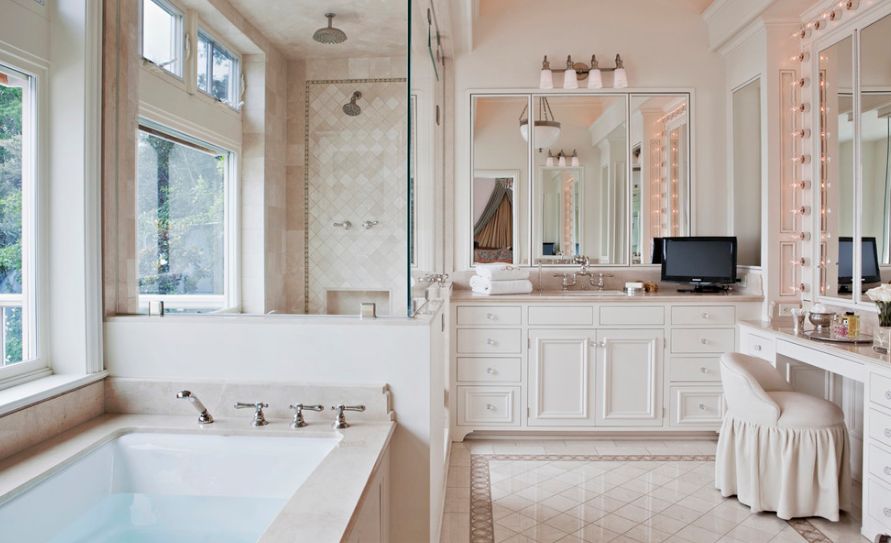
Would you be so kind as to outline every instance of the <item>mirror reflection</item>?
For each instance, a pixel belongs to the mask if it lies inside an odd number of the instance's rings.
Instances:
[[[519,178],[519,171],[500,171],[480,170],[475,173],[473,180],[473,223],[474,263],[514,263],[514,249],[516,242],[514,188]]]
[[[734,90],[732,94],[731,104],[732,156],[733,216],[734,232],[738,241],[737,265],[754,266],[761,266],[761,127],[760,80],[756,79]]]
[[[821,168],[821,228],[823,240],[821,244],[822,275],[821,290],[826,294],[851,299],[853,279],[852,275],[854,219],[854,142],[852,66],[852,39],[848,37],[819,53],[820,80],[820,136],[824,155]]]

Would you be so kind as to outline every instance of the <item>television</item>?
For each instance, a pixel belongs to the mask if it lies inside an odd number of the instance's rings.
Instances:
[[[875,237],[861,237],[861,283],[864,284],[881,282],[879,264],[877,254],[877,243]],[[853,277],[853,237],[839,237],[838,258],[838,280],[840,292],[849,292]]]
[[[735,283],[737,279],[737,237],[709,237],[702,236],[698,237],[663,237],[663,249],[661,273],[661,281],[670,282],[688,283],[694,286],[691,292],[718,292],[726,289],[726,285]]]
[[[654,237],[652,240],[652,249],[651,253],[652,255],[651,264],[661,264],[663,256],[663,237]]]

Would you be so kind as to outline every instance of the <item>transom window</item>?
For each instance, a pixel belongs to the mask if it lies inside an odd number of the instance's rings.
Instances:
[[[183,14],[170,3],[165,0],[142,0],[142,54],[145,59],[177,77],[183,77]]]
[[[232,294],[227,282],[233,274],[229,270],[230,220],[232,153],[143,120],[138,129],[136,210],[137,266],[140,307],[145,309],[152,300],[163,300],[167,311],[201,312],[221,309],[228,306],[228,297]]]
[[[36,142],[34,130],[35,108],[34,92],[35,82],[32,77],[0,64],[0,340],[0,369],[36,358],[36,326],[34,296],[35,271],[34,252],[34,203]]]
[[[197,63],[197,88],[206,94],[237,109],[240,101],[240,75],[239,58],[212,38],[204,31],[199,29],[198,34]]]

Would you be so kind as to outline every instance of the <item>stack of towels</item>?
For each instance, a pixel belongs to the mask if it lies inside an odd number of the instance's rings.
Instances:
[[[506,264],[477,264],[476,273],[470,280],[470,286],[475,294],[493,295],[506,294],[526,294],[532,292],[533,286],[529,278],[529,270],[516,268]]]

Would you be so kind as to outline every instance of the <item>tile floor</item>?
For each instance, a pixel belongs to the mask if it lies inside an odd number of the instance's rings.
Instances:
[[[715,443],[711,441],[525,440],[500,440],[470,440],[453,444],[441,538],[442,543],[471,543],[471,455],[488,455],[489,482],[495,543],[596,543],[610,541],[622,542],[733,543],[743,542],[800,543],[806,541],[792,526],[770,514],[752,514],[734,499],[724,499],[713,487],[713,461],[580,461],[503,458],[516,455],[714,455]],[[847,514],[840,523],[808,519],[826,537],[815,540],[839,543],[866,543],[859,533],[859,520]]]

